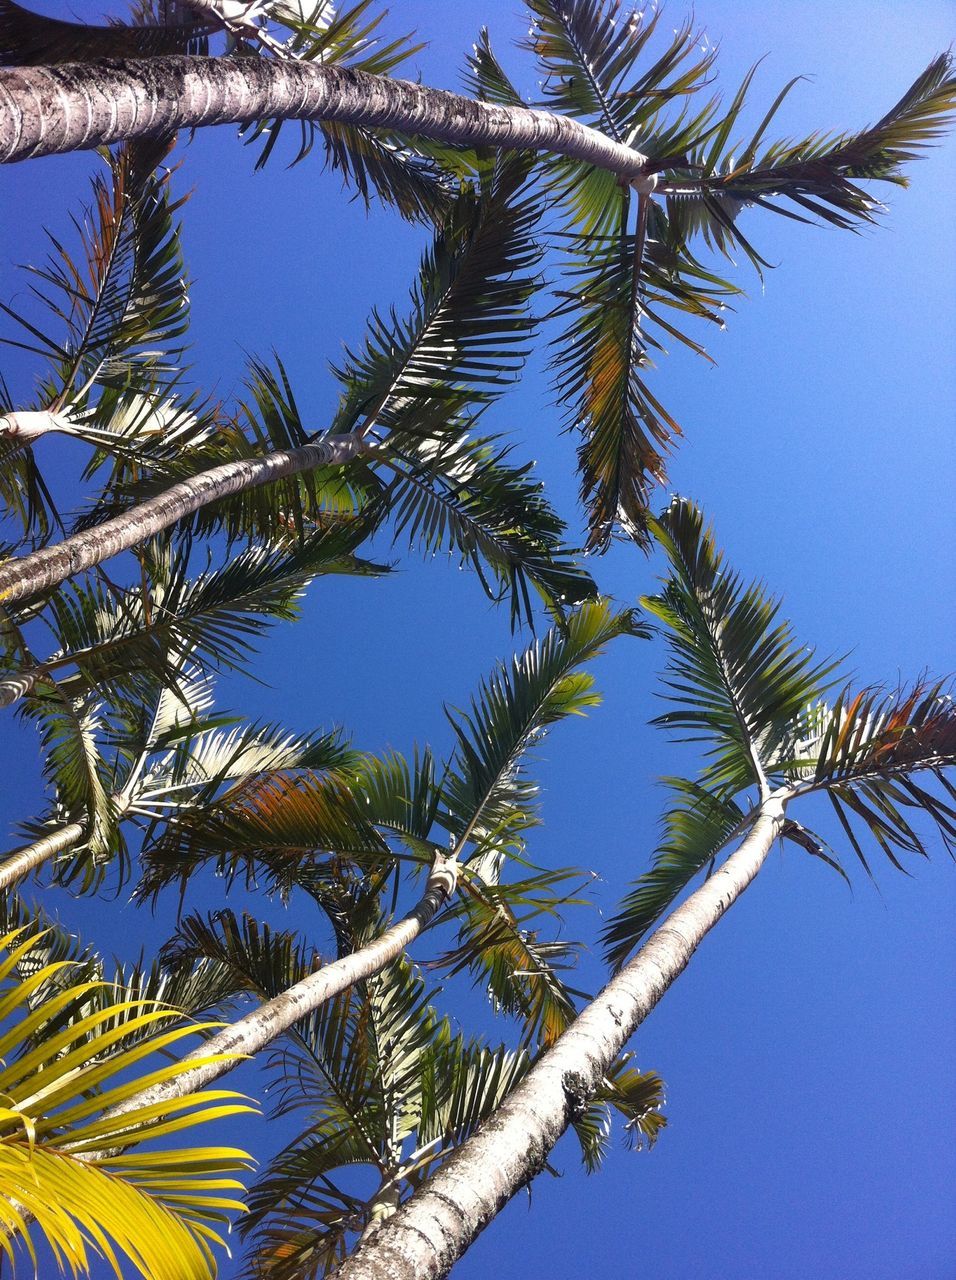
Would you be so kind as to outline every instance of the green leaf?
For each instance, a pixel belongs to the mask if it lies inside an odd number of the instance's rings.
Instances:
[[[736,803],[728,798],[721,798],[693,781],[673,777],[662,779],[674,795],[674,805],[667,810],[662,821],[663,837],[653,857],[651,868],[640,876],[603,932],[608,962],[616,969],[620,968],[654,923],[663,914],[697,874],[711,863],[734,833],[744,834],[746,822],[744,813]]]
[[[643,606],[663,624],[672,654],[665,683],[672,708],[652,722],[680,733],[681,740],[705,742],[708,763],[700,782],[710,791],[733,794],[751,785],[765,786],[790,748],[794,723],[823,690],[834,664],[817,662],[812,651],[796,643],[788,623],[778,621],[779,603],[768,596],[760,584],[745,585],[738,575],[728,570],[699,509],[686,499],[675,499],[651,527],[670,562],[671,571],[659,595],[642,599]]]

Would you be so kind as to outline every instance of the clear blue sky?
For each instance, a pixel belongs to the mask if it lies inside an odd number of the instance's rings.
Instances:
[[[942,1279],[956,1275],[953,986],[956,873],[943,852],[908,878],[879,867],[879,888],[855,875],[853,894],[827,869],[791,849],[775,857],[635,1038],[639,1062],[667,1080],[669,1127],[650,1154],[615,1149],[601,1175],[585,1178],[570,1141],[557,1150],[562,1179],[542,1178],[503,1214],[456,1270],[461,1280],[569,1280],[585,1274],[667,1280]],[[761,282],[745,274],[749,294],[713,348],[717,369],[679,354],[662,363],[654,388],[685,426],[686,440],[671,469],[673,488],[702,502],[737,567],[782,593],[799,635],[825,652],[846,652],[862,684],[952,669],[956,293],[956,147],[951,141],[913,168],[910,191],[891,190],[885,227],[857,236],[751,216],[746,228],[778,269]],[[202,132],[184,152],[177,187],[196,189],[184,212],[186,254],[194,277],[192,338],[197,375],[226,394],[241,382],[244,351],[280,351],[305,408],[319,426],[335,401],[325,365],[359,337],[370,306],[402,302],[424,237],[385,212],[367,217],[314,162],[252,174],[253,155],[226,129]],[[297,729],[342,722],[367,749],[447,741],[441,703],[461,704],[484,670],[513,647],[505,614],[489,610],[474,579],[442,564],[403,556],[400,572],[379,583],[325,583],[310,595],[303,624],[271,633],[260,666],[272,687],[230,681],[224,698],[244,713],[284,719]],[[700,0],[696,17],[722,49],[722,83],[731,91],[755,59],[767,53],[753,98],[756,113],[793,74],[806,74],[777,122],[782,133],[863,124],[877,118],[956,32],[954,6],[940,3],[762,4]],[[652,780],[683,765],[659,732],[647,728],[660,649],[619,644],[598,667],[606,704],[586,722],[566,726],[549,740],[541,765],[545,823],[531,849],[541,863],[598,868],[601,906],[610,909],[653,850],[661,799]],[[65,230],[67,202],[83,198],[91,157],[72,156],[0,170],[0,297],[21,287],[10,265],[40,257],[42,224]],[[426,81],[451,87],[480,23],[516,71],[526,56],[508,48],[528,24],[516,0],[488,0],[481,6],[394,0],[390,22],[431,42],[418,59]],[[494,418],[539,465],[560,512],[576,522],[573,441],[559,435],[540,359]],[[169,927],[123,905],[58,902],[64,919],[126,956]],[[35,742],[10,722],[0,732],[3,820],[22,819],[39,785]],[[602,588],[627,601],[652,588],[656,565],[621,547],[592,566]],[[600,923],[593,911],[569,922],[571,934],[596,940]],[[29,372],[6,352],[0,359],[10,384],[25,387]],[[85,19],[101,12],[100,2],[72,6]],[[583,977],[599,982],[596,957]],[[672,0],[673,26],[685,7]]]

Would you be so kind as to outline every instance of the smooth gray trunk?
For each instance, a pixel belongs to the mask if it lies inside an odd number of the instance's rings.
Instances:
[[[301,1019],[356,983],[377,973],[396,960],[453,894],[457,880],[457,864],[451,859],[438,858],[432,868],[423,895],[414,909],[400,921],[363,948],[323,967],[227,1027],[199,1046],[183,1059],[184,1063],[220,1054],[234,1055],[225,1060],[197,1066],[176,1078],[143,1091],[107,1113],[116,1116],[186,1095],[218,1079],[240,1064],[235,1055],[253,1056]]]
[[[0,864],[0,890],[9,888],[35,869],[58,854],[80,843],[85,838],[85,826],[79,822],[67,825],[14,853]]]
[[[630,961],[532,1069],[495,1114],[443,1164],[439,1171],[393,1216],[361,1242],[352,1256],[334,1274],[334,1280],[433,1280],[446,1275],[474,1239],[519,1189],[541,1171],[553,1147],[597,1088],[631,1035],[685,968],[700,942],[757,875],[784,823],[785,793],[778,793],[764,801],[749,833],[725,864],[668,917]]]
[[[569,118],[537,110],[475,101],[447,91],[350,69],[288,59],[173,57],[0,69],[0,162],[94,147],[134,137],[167,135],[183,129],[222,124],[248,124],[267,117],[334,122],[389,129],[443,143],[558,153],[632,179],[641,177],[647,157]]]
[[[0,439],[4,438],[24,444],[31,443],[44,435],[57,432],[70,433],[73,429],[73,425],[65,415],[48,410],[26,410],[0,415]]]
[[[319,442],[265,456],[223,464],[178,483],[120,515],[24,557],[12,558],[0,566],[0,601],[5,605],[47,591],[71,576],[143,542],[193,512],[224,497],[320,466],[343,464],[370,449],[357,435],[328,437]]]

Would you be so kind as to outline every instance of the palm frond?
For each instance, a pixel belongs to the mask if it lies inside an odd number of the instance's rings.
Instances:
[[[440,220],[450,200],[450,188],[439,165],[415,145],[415,141],[392,130],[323,121],[297,121],[298,147],[291,164],[303,161],[321,143],[327,168],[342,175],[343,184],[368,206],[373,194],[407,218],[431,223]],[[408,36],[388,38],[378,32],[386,12],[373,13],[371,0],[362,0],[334,12],[331,6],[317,6],[313,20],[297,17],[284,5],[270,5],[271,15],[290,30],[290,37],[284,44],[263,49],[264,54],[342,66],[378,75],[388,75],[420,49]],[[249,143],[263,141],[256,168],[266,165],[287,122],[278,118],[259,121],[243,130]]]
[[[673,794],[674,802],[664,815],[662,823],[662,839],[654,855],[651,868],[638,879],[603,932],[607,959],[614,969],[619,969],[653,924],[698,873],[710,864],[734,833],[744,829],[744,813],[733,800],[721,797],[690,780],[674,777],[663,780]]]
[[[84,824],[89,851],[96,865],[117,853],[123,858],[126,851],[116,826],[114,806],[107,789],[100,739],[105,726],[101,707],[87,700],[70,698],[51,681],[42,681],[35,689],[19,714],[37,725],[42,753],[44,776],[55,797],[55,825],[77,821]],[[44,827],[27,824],[23,829],[34,838],[44,834]]]
[[[532,465],[513,465],[509,448],[500,446],[494,438],[463,437],[446,442],[423,441],[405,449],[400,463],[388,458],[383,461],[394,474],[382,497],[395,531],[424,552],[449,551],[475,570],[488,597],[495,601],[508,598],[513,628],[523,621],[533,625],[532,589],[555,615],[595,593],[592,578],[577,565],[561,541],[565,527],[545,499],[542,484],[531,478]]]
[[[947,683],[922,681],[910,688],[893,692],[879,688],[843,690],[832,705],[816,704],[809,709],[796,732],[795,760],[789,763],[788,773],[798,792],[821,790],[827,793],[848,842],[868,873],[870,867],[853,827],[859,823],[893,864],[903,870],[898,855],[910,852],[927,856],[924,838],[912,822],[923,817],[933,823],[950,853],[956,855],[956,796],[943,771],[956,764],[956,709]],[[912,775],[927,772],[933,790]]]
[[[686,152],[686,171],[667,178],[663,188],[670,198],[669,207],[685,235],[700,230],[714,246],[728,255],[741,246],[759,266],[759,259],[735,225],[741,207],[751,204],[803,221],[819,221],[848,230],[874,221],[882,207],[858,182],[873,180],[908,185],[902,166],[918,158],[943,135],[956,110],[956,84],[951,53],[936,57],[896,104],[876,124],[855,133],[828,134],[817,132],[799,140],[789,139],[765,145],[763,136],[793,81],[779,95],[748,142],[737,140],[725,152],[751,80],[748,76],[715,138]]]
[[[667,103],[696,92],[707,83],[716,52],[700,49],[700,37],[691,19],[673,31],[671,40],[642,73],[638,64],[647,53],[662,17],[661,10],[624,9],[619,0],[526,0],[532,15],[532,28],[523,44],[539,59],[544,75],[542,106],[576,117],[627,145],[640,146],[639,130]]]
[[[215,1270],[212,1246],[224,1244],[216,1228],[242,1206],[231,1193],[242,1188],[232,1175],[249,1165],[244,1152],[219,1147],[164,1151],[129,1151],[132,1146],[220,1118],[251,1110],[230,1093],[191,1094],[170,1104],[114,1115],[111,1109],[146,1086],[184,1070],[179,1065],[142,1068],[149,1055],[169,1049],[194,1029],[181,1026],[178,1011],[137,1000],[102,1006],[64,1027],[54,1022],[65,1007],[78,1007],[102,982],[63,983],[62,974],[68,959],[44,964],[18,982],[15,966],[38,945],[35,932],[21,928],[0,938],[5,957],[0,964],[0,1048],[3,1107],[0,1116],[0,1247],[13,1264],[18,1242],[36,1265],[35,1236],[42,1236],[61,1266],[89,1274],[93,1257],[102,1255],[118,1278],[120,1256],[143,1277],[164,1274],[210,1280]],[[57,992],[38,1007],[31,1007],[31,996],[42,988]],[[137,1044],[128,1040],[133,1031],[142,1035]]]
[[[153,894],[164,884],[177,879],[184,882],[200,863],[211,862],[221,874],[231,877],[242,874],[253,880],[257,873],[267,875],[277,892],[285,892],[302,866],[331,856],[381,866],[391,858],[390,850],[375,828],[361,789],[350,773],[333,770],[327,775],[313,773],[268,775],[240,787],[220,801],[201,807],[181,810],[170,816],[160,834],[143,849],[143,895]]]
[[[189,577],[190,545],[149,547],[141,553],[144,585],[122,590],[98,578],[67,583],[47,601],[46,616],[58,640],[59,651],[41,665],[45,675],[71,668],[74,673],[60,682],[70,697],[97,688],[103,696],[157,679],[176,687],[185,662],[215,669],[244,669],[258,637],[275,622],[297,618],[300,598],[314,578],[330,574],[379,575],[387,569],[356,557],[352,551],[360,535],[355,527],[332,526],[299,542],[287,537],[270,545],[249,546],[220,567]]]
[[[566,871],[537,877],[529,884],[488,885],[465,878],[454,915],[461,919],[455,946],[438,957],[432,965],[453,975],[469,970],[476,985],[486,991],[495,1009],[517,1019],[522,1026],[523,1042],[530,1047],[552,1044],[576,1016],[575,998],[585,994],[565,983],[561,975],[576,966],[581,946],[573,940],[543,940],[533,924],[542,914],[554,915],[575,898],[552,893],[551,885],[573,873]]]
[[[664,624],[672,656],[664,683],[673,707],[652,722],[681,733],[682,740],[706,742],[707,766],[700,782],[711,790],[732,794],[751,785],[765,786],[801,712],[822,693],[834,664],[817,661],[812,651],[795,643],[789,624],[778,620],[780,605],[757,583],[746,585],[728,568],[699,509],[687,499],[676,499],[651,526],[670,563],[670,573],[660,594],[642,599],[643,606]]]
[[[523,364],[535,325],[526,305],[534,287],[533,270],[541,254],[533,239],[539,212],[536,202],[519,194],[529,171],[528,158],[512,154],[483,166],[477,191],[467,188],[456,200],[432,245],[422,259],[408,317],[373,311],[364,345],[358,351],[348,351],[345,364],[334,371],[343,385],[341,401],[331,431],[418,437],[439,434],[468,408],[489,402],[514,380]]]
[[[596,658],[612,640],[622,635],[642,636],[644,631],[632,612],[616,612],[606,599],[585,603],[543,638],[483,681],[469,708],[449,714],[458,744],[441,789],[441,822],[453,837],[460,852],[469,841],[476,845],[473,853],[487,870],[487,854],[493,861],[520,840],[520,832],[536,822],[536,785],[527,778],[524,765],[527,755],[552,725],[569,716],[582,714],[599,702],[592,676],[579,668]]]
[[[173,373],[180,350],[172,344],[187,329],[188,295],[174,214],[184,201],[170,201],[168,173],[156,172],[169,152],[169,141],[148,139],[126,142],[109,160],[109,180],[97,174],[93,180],[93,205],[74,223],[80,239],[80,253],[76,256],[51,235],[54,252],[46,266],[28,268],[36,282],[30,290],[59,330],[55,337],[2,303],[0,308],[24,330],[32,342],[6,339],[12,345],[40,355],[50,361],[42,407],[79,414],[89,409],[88,396],[94,385],[135,390],[144,378],[147,391],[158,372]]]
[[[521,106],[526,105],[521,95],[509,78],[491,47],[487,28],[482,27],[471,52],[467,57],[462,79],[465,92],[480,100],[507,106]]]
[[[417,1140],[420,1147],[439,1142],[444,1148],[465,1141],[485,1119],[489,1118],[530,1067],[530,1056],[524,1051],[510,1051],[502,1047],[494,1050],[466,1039],[461,1033],[452,1037],[445,1021],[425,1058],[423,1065],[420,1112],[417,1124]]]
[[[583,1163],[587,1172],[592,1173],[600,1169],[609,1150],[614,1112],[623,1117],[626,1140],[633,1149],[653,1146],[667,1122],[661,1111],[664,1101],[664,1083],[655,1072],[641,1073],[630,1065],[631,1054],[623,1054],[605,1078],[597,1092],[587,1101],[584,1111],[571,1122],[581,1147]]]

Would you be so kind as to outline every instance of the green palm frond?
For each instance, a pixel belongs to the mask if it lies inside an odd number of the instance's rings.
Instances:
[[[812,651],[795,643],[789,624],[778,620],[780,605],[757,583],[745,585],[738,575],[728,570],[699,509],[687,499],[676,499],[651,526],[670,563],[670,573],[659,595],[642,599],[643,606],[664,625],[672,655],[665,683],[673,707],[652,722],[681,733],[682,740],[706,742],[708,763],[700,782],[710,790],[733,793],[752,785],[765,787],[803,709],[819,697],[835,664],[818,662]]]
[[[108,158],[109,179],[96,175],[93,180],[93,205],[74,221],[81,247],[76,257],[52,235],[54,254],[45,266],[28,268],[36,282],[30,290],[59,330],[55,337],[1,303],[2,310],[22,327],[33,342],[5,340],[13,345],[44,357],[50,362],[42,397],[42,408],[72,416],[89,410],[88,396],[94,385],[134,390],[145,377],[147,389],[158,372],[173,373],[180,350],[174,344],[188,326],[188,297],[177,229],[172,218],[183,202],[169,200],[169,174],[158,170],[170,150],[168,140],[129,141]]]
[[[45,676],[71,669],[72,674],[57,678],[70,697],[95,688],[105,695],[157,679],[176,685],[184,661],[214,669],[244,669],[258,637],[275,622],[296,619],[302,594],[313,580],[329,574],[379,575],[388,569],[356,557],[352,551],[359,536],[355,528],[336,526],[313,533],[300,543],[287,537],[270,545],[249,546],[220,567],[190,577],[190,550],[188,542],[177,547],[162,543],[141,552],[144,585],[122,590],[98,578],[68,582],[47,601],[45,616],[58,642],[58,652],[39,666]]]
[[[401,462],[383,458],[384,466],[394,473],[382,496],[395,532],[426,553],[449,551],[473,568],[490,600],[509,599],[512,626],[533,622],[532,589],[556,615],[596,593],[591,577],[579,567],[561,541],[566,528],[544,497],[543,485],[531,477],[532,466],[511,463],[510,448],[499,444],[496,439],[466,436],[446,442],[423,441],[404,449]]]
[[[491,1114],[526,1073],[530,1064],[529,1056],[524,1051],[493,1050],[474,1042],[468,1042],[463,1035],[451,1036],[445,1021],[425,1058],[422,1075],[421,1108],[417,1124],[417,1136],[420,1147],[438,1141],[444,1146],[461,1143]]]
[[[27,552],[45,544],[56,525],[62,525],[55,500],[46,483],[32,450],[25,451],[15,439],[0,439],[0,501],[5,515],[19,526],[21,536],[20,545],[4,545],[0,551],[2,558]],[[0,413],[6,413],[12,409],[0,380]]]
[[[442,169],[410,139],[391,130],[331,122],[297,121],[298,147],[291,163],[301,162],[321,142],[327,168],[340,174],[344,184],[369,206],[373,193],[407,219],[431,222],[439,221],[450,200],[450,189]],[[286,58],[343,66],[377,75],[389,75],[421,49],[407,36],[388,38],[378,32],[386,13],[372,12],[372,0],[361,0],[338,10],[316,4],[313,20],[295,15],[286,5],[269,5],[270,15],[291,33],[285,44],[262,51]],[[244,130],[249,142],[264,141],[255,167],[265,166],[287,121],[268,118]]]
[[[584,1113],[572,1122],[581,1147],[583,1164],[588,1173],[594,1173],[601,1167],[609,1149],[612,1130],[612,1118],[615,1113],[623,1118],[626,1141],[632,1149],[651,1148],[668,1122],[660,1111],[665,1102],[664,1083],[655,1072],[640,1073],[630,1064],[632,1055],[626,1052],[611,1069],[598,1090],[588,1102]]]
[[[252,994],[263,1000],[271,999],[307,976],[320,963],[315,951],[288,932],[276,930],[247,913],[240,918],[232,910],[224,909],[205,916],[192,912],[180,921],[174,938],[163,949],[162,956],[165,966],[175,972],[204,960],[214,962],[228,978],[227,994],[230,998],[244,994]]]
[[[102,1256],[118,1278],[121,1257],[142,1277],[165,1275],[210,1280],[215,1271],[212,1246],[224,1244],[217,1228],[242,1206],[232,1193],[242,1188],[233,1176],[250,1162],[243,1152],[217,1146],[171,1151],[131,1151],[134,1146],[223,1117],[251,1110],[232,1093],[191,1094],[172,1103],[114,1116],[113,1108],[155,1081],[176,1077],[182,1067],[145,1065],[151,1055],[169,1050],[195,1029],[182,1026],[179,1011],[147,1001],[128,1000],[102,1005],[64,1027],[56,1022],[64,1008],[78,1008],[102,982],[65,983],[62,975],[70,960],[57,960],[37,967],[20,981],[15,968],[41,941],[32,930],[20,928],[0,938],[0,1018],[2,1022],[0,1086],[4,1103],[0,1113],[0,1247],[14,1265],[18,1244],[36,1265],[35,1237],[42,1237],[60,1265],[77,1274],[89,1274],[93,1259]],[[31,997],[42,988],[56,992],[36,1008]]]
[[[603,933],[608,962],[616,969],[622,965],[650,928],[698,873],[710,865],[734,833],[744,829],[746,815],[732,799],[720,797],[692,780],[673,777],[663,780],[673,794],[674,802],[662,819],[662,839],[655,852],[651,868],[638,879]]]
[[[385,203],[392,206],[407,220],[433,223],[442,220],[452,199],[449,181],[431,156],[418,151],[406,137],[392,132],[336,122],[322,122],[319,126],[325,153],[326,167],[340,174],[345,188],[353,188],[367,206],[371,206],[373,194]],[[304,141],[296,160],[304,159],[310,149]],[[265,150],[256,165],[260,167],[265,162]]]
[[[151,370],[138,379],[138,387],[103,386],[94,413],[74,420],[70,428],[71,436],[91,446],[92,451],[83,471],[84,480],[97,476],[101,492],[95,497],[98,504],[105,505],[109,500],[111,491],[132,483],[146,470],[161,472],[168,461],[190,458],[194,467],[199,460],[219,461],[222,448],[218,406],[180,388],[178,373],[169,380]],[[81,514],[77,528],[95,522],[95,507]],[[107,465],[111,468],[107,475],[101,474]]]
[[[338,730],[297,735],[278,725],[254,723],[222,730],[203,726],[187,736],[172,750],[150,760],[148,772],[134,785],[129,811],[154,814],[172,805],[181,804],[187,795],[190,807],[202,807],[218,795],[220,804],[231,803],[264,776],[294,770],[346,771],[357,767],[361,757],[352,751]],[[220,789],[230,783],[225,793]]]
[[[567,329],[556,344],[556,390],[561,403],[567,405],[568,425],[585,435],[578,455],[583,502],[588,511],[590,550],[605,550],[616,528],[647,546],[646,516],[650,489],[665,479],[666,458],[681,428],[646,383],[654,352],[671,338],[706,356],[698,340],[687,329],[687,319],[724,325],[719,313],[736,288],[700,264],[683,241],[670,234],[665,214],[645,193],[638,199],[610,173],[560,159],[548,164],[548,186],[570,219],[572,232],[562,235],[567,262],[557,315],[567,319]],[[711,102],[692,115],[686,108],[668,128],[658,117],[668,104],[689,99],[707,84],[715,50],[701,50],[691,22],[682,26],[642,73],[637,70],[657,29],[661,14],[622,13],[619,4],[586,0],[528,0],[535,18],[527,44],[543,64],[545,105],[572,114],[622,142],[649,153],[652,173],[660,156],[707,129],[713,109]]]
[[[759,267],[761,261],[735,224],[741,208],[751,204],[803,221],[817,220],[846,230],[874,221],[882,207],[858,182],[872,180],[907,185],[902,166],[916,159],[944,133],[956,110],[956,82],[950,53],[935,58],[891,110],[874,125],[855,133],[817,134],[765,144],[763,138],[792,81],[777,98],[750,139],[731,141],[753,75],[747,77],[715,135],[706,144],[687,149],[685,171],[667,177],[661,189],[668,195],[668,210],[677,232],[685,238],[700,231],[712,245],[729,256],[740,246]]]
[[[697,92],[708,80],[716,52],[700,49],[700,36],[691,19],[673,31],[672,38],[644,71],[637,69],[650,48],[663,14],[658,9],[648,13],[623,10],[619,0],[526,0],[532,15],[532,28],[523,44],[538,58],[545,76],[542,105],[582,120],[624,144],[639,146],[639,131],[665,104]]]
[[[680,435],[680,427],[647,387],[644,375],[649,366],[648,345],[642,330],[641,272],[645,237],[624,234],[595,245],[589,238],[571,246],[576,262],[569,272],[571,287],[563,291],[558,315],[571,318],[557,345],[555,386],[561,402],[568,405],[568,422],[582,431],[585,438],[578,455],[582,501],[588,511],[588,550],[606,549],[615,527],[621,527],[641,545],[647,545],[647,507],[650,487],[665,480],[665,456],[672,438]]]
[[[466,409],[490,402],[514,381],[524,362],[535,325],[526,305],[536,283],[532,274],[541,254],[533,238],[540,211],[536,201],[520,194],[531,166],[528,158],[510,154],[483,165],[476,190],[465,188],[454,204],[421,262],[408,316],[372,311],[363,347],[347,353],[345,364],[334,371],[344,387],[332,432],[360,431],[363,435],[440,436]]]
[[[480,100],[507,106],[522,106],[526,105],[521,95],[507,75],[491,47],[488,30],[482,26],[472,52],[467,56],[463,78],[465,92]]]
[[[476,985],[487,992],[495,1009],[520,1021],[524,1043],[529,1046],[550,1046],[571,1023],[576,1015],[575,999],[586,993],[566,984],[561,975],[576,966],[581,948],[573,939],[541,939],[533,923],[543,915],[556,916],[563,907],[581,899],[553,892],[554,885],[574,874],[571,870],[540,874],[528,883],[487,885],[465,878],[454,914],[461,919],[455,946],[438,957],[432,965],[453,975],[469,970]]]
[[[469,708],[448,715],[457,739],[456,752],[442,785],[442,813],[439,819],[455,840],[461,852],[469,841],[489,880],[491,865],[510,848],[520,847],[522,831],[536,822],[536,786],[525,773],[526,757],[551,726],[569,716],[583,714],[600,701],[591,675],[579,668],[596,658],[612,640],[622,635],[641,636],[646,633],[631,611],[616,612],[607,600],[598,600],[584,604],[507,666],[502,665],[482,683]]]

